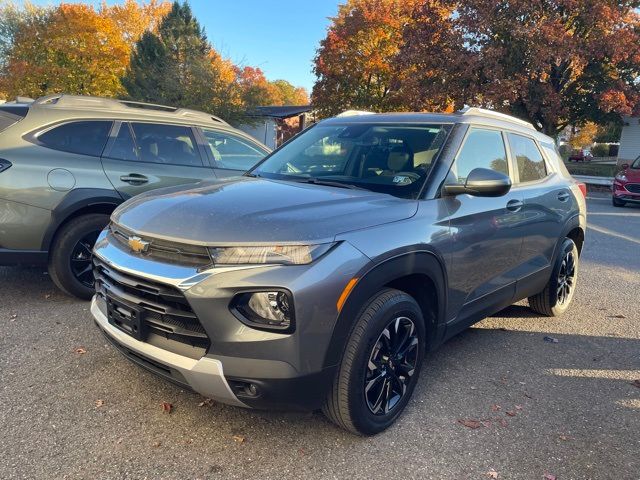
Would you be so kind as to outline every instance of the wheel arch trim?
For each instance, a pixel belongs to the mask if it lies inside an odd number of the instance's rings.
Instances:
[[[54,209],[51,213],[51,221],[46,229],[41,248],[44,251],[49,251],[56,234],[61,226],[70,219],[76,216],[79,212],[93,208],[112,211],[123,202],[122,198],[117,192],[108,189],[90,188],[81,188],[70,191]]]
[[[339,363],[352,328],[362,309],[368,300],[390,283],[412,275],[424,275],[434,284],[437,301],[437,312],[435,320],[431,325],[427,325],[427,330],[432,330],[431,341],[438,342],[441,338],[444,331],[442,321],[446,318],[447,292],[446,271],[443,260],[439,254],[432,250],[423,247],[419,249],[407,249],[391,253],[382,260],[372,265],[370,264],[353,277],[359,279],[346,299],[335,323],[328,349],[325,356],[324,367],[334,366]]]

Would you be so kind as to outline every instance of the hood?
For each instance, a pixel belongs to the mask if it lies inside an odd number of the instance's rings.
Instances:
[[[416,214],[418,202],[367,191],[246,177],[204,183],[192,188],[174,187],[152,191],[133,198],[122,205],[112,214],[112,221],[139,234],[175,241],[206,245],[255,244],[272,242],[303,243],[319,243],[331,241],[339,234],[408,218]]]
[[[640,182],[640,169],[636,169],[628,168],[626,170],[619,172],[624,174],[627,178],[629,182]]]

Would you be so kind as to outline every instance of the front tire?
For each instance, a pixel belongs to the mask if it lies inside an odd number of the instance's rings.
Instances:
[[[559,316],[567,310],[572,300],[575,291],[577,279],[579,262],[579,256],[577,248],[574,242],[569,238],[565,238],[562,244],[559,254],[556,259],[550,280],[543,291],[528,299],[530,308],[539,314],[551,317]]]
[[[98,236],[108,223],[110,215],[100,214],[88,214],[74,218],[60,228],[56,236],[52,246],[49,258],[49,274],[56,286],[69,295],[88,301],[95,293],[92,266],[92,250]]]
[[[420,307],[412,297],[398,290],[385,289],[370,300],[360,314],[347,342],[342,361],[324,405],[322,413],[339,426],[359,435],[374,435],[388,428],[400,415],[406,406],[415,388],[424,356],[426,341],[426,331]]]
[[[612,203],[614,207],[624,207],[626,204],[626,202],[622,200],[617,199],[615,196],[612,196]]]

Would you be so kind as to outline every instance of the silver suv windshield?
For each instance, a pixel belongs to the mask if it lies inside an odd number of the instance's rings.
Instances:
[[[408,199],[417,198],[435,159],[445,141],[451,125],[430,124],[426,125],[371,124],[358,123],[339,125],[317,125],[304,132],[271,155],[248,174],[268,178],[374,191]]]

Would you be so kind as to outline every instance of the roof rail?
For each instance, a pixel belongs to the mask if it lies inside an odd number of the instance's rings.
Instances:
[[[219,117],[201,111],[184,108],[177,108],[173,113],[177,116],[187,117],[200,118],[205,119],[210,121],[212,120],[223,124],[228,125],[228,123]]]
[[[346,110],[335,116],[338,117],[347,117],[363,115],[371,115],[375,113],[375,112],[368,111],[352,110]]]
[[[458,112],[464,115],[474,115],[489,118],[493,118],[519,124],[528,128],[535,130],[535,128],[532,123],[526,121],[513,116],[491,110],[487,109],[467,106]]]
[[[33,103],[35,105],[49,107],[86,109],[117,110],[140,109],[167,113],[180,117],[187,117],[209,121],[213,121],[228,125],[224,120],[216,116],[200,111],[163,105],[134,101],[100,97],[62,94],[55,94],[37,98]]]

